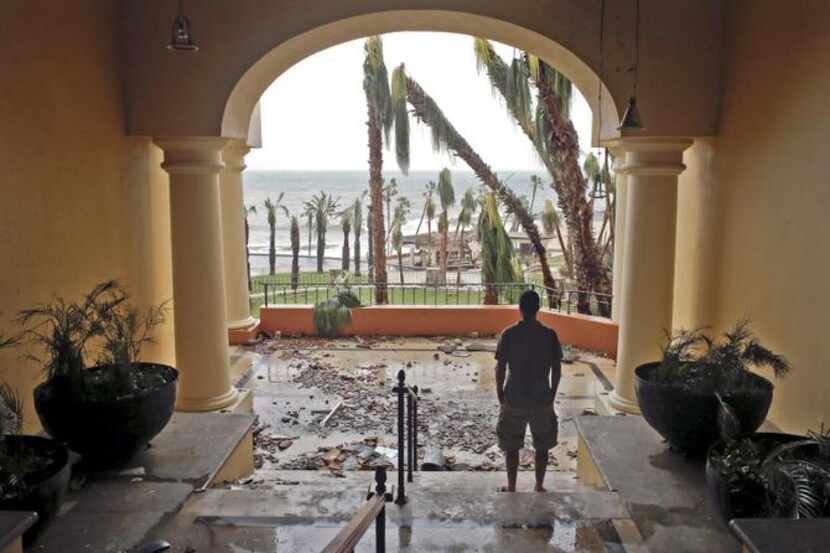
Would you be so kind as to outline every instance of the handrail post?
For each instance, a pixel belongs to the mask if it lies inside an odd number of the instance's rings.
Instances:
[[[412,430],[413,426],[413,407],[414,403],[413,396],[408,390],[407,395],[407,473],[407,481],[412,484],[413,480],[413,465],[414,461],[413,432]]]
[[[413,390],[415,397],[413,404],[412,427],[411,431],[412,437],[412,470],[417,471],[418,469],[417,455],[418,443],[418,416],[419,390],[418,386],[413,386]]]
[[[400,369],[397,375],[398,385],[394,390],[398,395],[398,489],[395,503],[400,506],[406,504],[404,470],[406,462],[405,439],[405,428],[404,419],[405,399],[404,395],[407,394],[405,383],[405,372]]]
[[[380,511],[375,522],[376,540],[376,553],[385,553],[386,538],[385,536],[386,520],[385,505]],[[375,472],[376,487],[375,492],[378,497],[385,497],[387,476],[385,467],[378,467]]]

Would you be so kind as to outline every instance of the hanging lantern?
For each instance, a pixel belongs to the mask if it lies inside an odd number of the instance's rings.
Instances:
[[[633,74],[633,93],[630,99],[622,120],[621,125],[617,128],[622,132],[636,132],[645,130],[641,117],[637,108],[636,99],[639,75],[640,47],[640,0],[637,0],[636,7],[635,32],[635,63],[631,70]]]
[[[191,31],[190,20],[183,14],[183,1],[179,0],[178,5],[178,11],[172,27],[171,40],[167,47],[169,50],[184,51],[197,51],[198,47],[195,43]]]
[[[623,131],[640,131],[644,130],[636,103],[636,99],[633,95],[630,99],[622,120],[621,124],[618,130]]]

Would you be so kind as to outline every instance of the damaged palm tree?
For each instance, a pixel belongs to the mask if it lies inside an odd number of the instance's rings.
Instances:
[[[568,241],[574,245],[573,266],[579,290],[578,310],[583,313],[590,313],[590,293],[609,294],[611,287],[610,279],[603,261],[602,250],[595,239],[593,231],[593,208],[587,197],[588,186],[579,164],[579,145],[577,135],[569,116],[572,85],[563,75],[536,57],[529,54],[515,59],[508,65],[495,51],[489,40],[475,39],[475,51],[478,67],[486,71],[492,88],[502,96],[509,113],[531,142],[537,154],[552,178],[551,186],[554,190],[568,230]],[[610,306],[607,302],[598,302],[601,314],[609,315]],[[535,85],[537,92],[535,104],[530,91],[530,82]]]
[[[550,305],[554,307],[559,306],[559,294],[549,266],[546,253],[539,230],[533,219],[514,192],[504,184],[474,150],[466,140],[454,127],[435,102],[422,88],[417,82],[406,74],[405,68],[402,64],[393,71],[392,84],[392,100],[395,123],[396,144],[400,162],[403,153],[408,161],[409,129],[407,103],[412,106],[414,118],[430,127],[433,147],[436,151],[446,151],[465,161],[474,172],[479,180],[494,192],[507,211],[519,220],[536,253]]]
[[[382,175],[383,157],[382,153],[384,136],[388,144],[392,121],[388,73],[383,58],[383,46],[380,36],[372,36],[366,40],[364,48],[365,55],[363,67],[364,71],[363,85],[367,103],[368,116],[367,120],[369,157],[369,180],[371,211],[371,230],[370,234],[373,268],[372,272],[375,285],[375,303],[380,304],[387,303],[387,277],[385,247],[385,228],[383,206],[383,179]],[[401,167],[405,173],[408,169],[408,164]]]

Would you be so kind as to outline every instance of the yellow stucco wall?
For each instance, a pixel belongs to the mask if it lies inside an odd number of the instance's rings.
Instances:
[[[169,216],[166,221],[167,179],[159,167],[159,152],[147,139],[126,137],[122,87],[119,79],[115,3],[105,0],[88,0],[72,3],[27,0],[4,3],[4,18],[16,24],[6,26],[0,37],[0,49],[6,82],[0,107],[0,165],[4,168],[0,206],[0,332],[13,333],[17,328],[9,322],[18,310],[58,294],[71,299],[106,278],[119,278],[129,287],[138,303],[156,302],[171,296],[168,238]],[[31,389],[39,376],[38,366],[22,358],[23,350],[0,353],[0,377],[17,387],[27,404],[27,431],[35,430],[39,424],[31,409]],[[172,326],[168,323],[148,358],[172,362]]]
[[[787,379],[778,382],[770,418],[785,430],[802,431],[830,421],[830,353],[825,336],[830,325],[830,158],[828,152],[830,137],[830,43],[830,3],[818,0],[782,4],[774,0],[730,1],[726,27],[728,47],[720,133],[712,151],[701,145],[686,154],[689,171],[681,180],[679,196],[677,285],[675,295],[675,323],[710,322],[718,329],[725,329],[741,316],[749,316],[763,343],[789,357],[795,369]],[[709,222],[711,231],[702,231],[700,225]]]

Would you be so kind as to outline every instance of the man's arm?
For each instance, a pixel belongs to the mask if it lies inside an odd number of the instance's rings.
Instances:
[[[506,377],[506,363],[502,360],[498,360],[495,369],[496,391],[499,403],[502,404],[504,403],[504,385]]]

